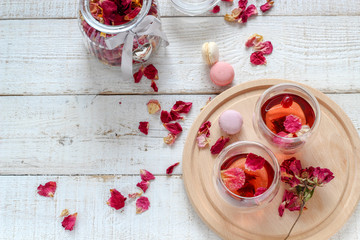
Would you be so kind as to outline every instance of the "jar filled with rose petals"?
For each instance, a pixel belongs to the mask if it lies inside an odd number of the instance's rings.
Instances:
[[[115,66],[120,66],[124,74],[131,76],[133,64],[145,63],[155,52],[161,43],[168,44],[166,36],[162,30],[158,6],[156,0],[79,0],[79,26],[83,36],[85,44],[90,53],[96,57],[102,62],[108,65]]]

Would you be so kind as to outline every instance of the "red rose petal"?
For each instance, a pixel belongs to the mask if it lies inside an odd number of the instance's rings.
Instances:
[[[253,35],[249,37],[245,44],[246,47],[250,47],[254,46],[259,43],[262,42],[263,38],[263,36],[258,34],[253,34]]]
[[[138,198],[136,202],[136,214],[139,214],[144,212],[149,209],[150,205],[150,203],[147,197],[141,196],[143,197]]]
[[[176,163],[172,165],[166,169],[166,173],[167,175],[171,175],[175,167],[179,165],[179,162]]]
[[[274,1],[270,1],[268,0],[265,4],[261,5],[260,8],[262,12],[266,12],[267,11],[273,7]]]
[[[148,171],[144,169],[141,169],[140,172],[141,179],[144,181],[148,181],[153,180],[155,179],[154,175]]]
[[[265,161],[266,160],[262,157],[254,154],[253,153],[249,153],[247,156],[245,163],[245,168],[252,171],[255,171],[264,167]]]
[[[142,180],[141,182],[137,183],[137,184],[136,186],[142,189],[144,193],[145,193],[148,188],[150,184],[150,183],[151,182],[147,181]]]
[[[177,135],[182,132],[182,128],[180,124],[177,122],[173,123],[165,123],[163,124],[166,129],[170,132],[175,135]]]
[[[254,196],[257,196],[263,194],[267,189],[268,188],[260,187],[256,189]]]
[[[168,123],[173,120],[172,119],[172,118],[170,113],[164,110],[162,110],[161,113],[160,118],[163,124],[164,123]]]
[[[284,123],[285,130],[291,133],[295,133],[300,130],[302,126],[300,118],[291,114],[291,115],[286,116]]]
[[[243,11],[246,7],[248,2],[248,0],[239,0],[238,3],[239,8],[243,9]]]
[[[74,213],[74,214],[64,217],[63,222],[62,220],[62,225],[65,229],[66,230],[72,231],[74,227],[76,221],[77,215],[77,213]]]
[[[269,41],[264,41],[266,42],[261,42],[257,43],[254,47],[254,50],[257,51],[261,52],[265,55],[271,54],[273,50],[273,47],[271,42]]]
[[[135,8],[129,13],[124,16],[124,20],[129,21],[133,19],[137,16],[141,9],[140,7],[137,7]]]
[[[153,88],[154,92],[158,92],[158,88],[154,80],[151,82],[151,87]]]
[[[198,131],[198,136],[201,136],[199,135],[205,134],[207,138],[208,137],[210,136],[210,130],[209,130],[211,126],[211,122],[209,121],[207,121],[203,123],[200,127]]]
[[[231,139],[229,138],[224,138],[222,135],[217,141],[211,148],[210,150],[212,154],[217,154],[221,152],[225,146],[225,144]]]
[[[108,199],[107,204],[111,207],[116,208],[114,209],[118,210],[124,207],[125,206],[125,202],[127,198],[124,197],[120,192],[115,189],[110,189],[111,195],[112,196]]]
[[[262,52],[255,52],[251,54],[250,58],[250,62],[255,65],[262,65],[266,64],[266,59],[263,54]]]
[[[184,118],[184,117],[179,114],[180,113],[172,110],[171,109],[170,113],[172,121],[181,120],[185,119]]]
[[[146,66],[144,70],[144,75],[150,80],[158,80],[158,71],[151,63],[150,65]]]
[[[220,11],[220,7],[221,6],[218,5],[214,6],[214,8],[210,11],[213,13],[218,13]]]
[[[142,65],[139,70],[135,73],[133,74],[134,80],[135,83],[139,83],[142,78],[144,74],[144,68]]]
[[[172,108],[171,110],[179,113],[183,113],[187,114],[191,109],[192,108],[192,104],[191,102],[177,101],[176,102]]]
[[[56,182],[51,181],[49,182],[48,182],[44,185],[42,185],[40,184],[37,189],[38,190],[38,194],[42,196],[49,197],[53,197],[57,187]]]
[[[139,126],[138,129],[143,133],[146,135],[148,135],[149,123],[150,122],[139,122]]]
[[[253,5],[249,5],[240,15],[240,20],[239,18],[238,22],[243,23],[247,22],[248,18],[252,16],[253,15],[257,15],[258,13],[257,9],[256,9],[255,5],[251,4]]]
[[[229,169],[228,169],[221,171],[221,178],[225,185],[230,191],[235,192],[243,187],[245,183],[245,172],[240,168],[231,168]]]

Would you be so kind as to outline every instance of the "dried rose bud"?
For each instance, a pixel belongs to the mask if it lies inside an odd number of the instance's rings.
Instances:
[[[161,110],[161,106],[158,100],[152,99],[147,103],[147,106],[149,114],[154,114],[160,111]]]
[[[111,195],[112,196],[108,199],[107,204],[108,205],[111,207],[116,208],[114,209],[118,210],[124,207],[125,206],[125,202],[127,198],[124,197],[120,192],[115,189],[110,189]]]
[[[263,54],[262,52],[255,52],[251,54],[250,58],[250,62],[255,65],[262,65],[266,64],[266,59]]]
[[[56,182],[51,181],[49,182],[48,182],[44,185],[42,185],[40,184],[37,189],[38,190],[38,194],[45,197],[54,197],[54,196],[57,186]]]
[[[220,7],[221,6],[218,5],[214,6],[215,7],[211,10],[212,14],[213,12],[214,14],[219,12],[220,11]]]
[[[255,171],[264,167],[265,161],[266,160],[262,157],[252,153],[249,153],[247,156],[245,164],[245,168],[248,170],[253,171]]]
[[[171,133],[170,133],[165,137],[163,139],[164,143],[168,144],[166,145],[170,145],[174,144],[175,140],[176,140],[177,136]]]
[[[249,37],[245,44],[246,47],[250,47],[254,46],[259,43],[263,41],[263,36],[258,34],[253,34],[253,35]]]
[[[170,166],[166,169],[166,173],[167,175],[171,175],[172,174],[175,167],[179,165],[179,162],[176,163]]]
[[[138,129],[143,133],[146,135],[148,135],[149,123],[150,122],[139,122],[139,126]]]
[[[260,8],[262,12],[266,12],[267,11],[273,7],[274,1],[270,1],[268,0],[265,4],[261,5]]]
[[[63,219],[62,224],[62,225],[65,229],[66,230],[72,231],[74,227],[76,221],[77,215],[77,213],[75,213],[73,214],[68,216]]]
[[[255,51],[259,51],[263,53],[265,55],[271,54],[273,50],[273,47],[271,42],[270,41],[266,41],[264,42],[260,42],[256,44],[255,43],[254,49]]]
[[[141,197],[137,199],[136,204],[136,214],[139,214],[144,212],[148,210],[150,206],[150,203],[147,197],[143,196],[141,196]]]

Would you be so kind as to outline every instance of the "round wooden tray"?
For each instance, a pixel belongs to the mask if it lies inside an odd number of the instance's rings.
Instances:
[[[221,135],[226,136],[220,129],[218,125],[218,117],[224,110],[231,109],[237,110],[243,115],[244,124],[240,133],[230,137],[230,143],[241,140],[258,141],[269,147],[276,155],[280,163],[290,157],[280,153],[266,142],[258,138],[253,128],[252,119],[255,104],[262,92],[273,85],[291,81],[269,79],[247,82],[231,88],[221,94],[211,101],[201,112],[193,124],[188,134],[183,153],[183,174],[185,186],[189,199],[202,220],[220,236],[225,239],[264,239],[268,240],[275,239],[283,239],[286,235],[297,216],[298,212],[291,212],[286,209],[282,218],[278,216],[278,207],[281,202],[285,184],[281,183],[279,192],[273,201],[263,209],[253,212],[245,213],[236,208],[229,205],[217,194],[213,181],[213,170],[216,157],[210,153],[209,148],[199,149],[196,143],[197,132],[202,123],[208,120],[212,123],[211,132],[211,147]],[[318,100],[321,107],[322,117],[315,140],[293,156],[301,160],[303,167],[316,166],[329,168],[336,176],[329,184],[322,188],[317,188],[312,199],[306,205],[307,207],[293,231],[290,239],[327,239],[339,230],[353,212],[358,202],[360,194],[359,164],[360,156],[360,140],[358,134],[351,121],[339,106],[321,92],[303,85],[313,93]]]

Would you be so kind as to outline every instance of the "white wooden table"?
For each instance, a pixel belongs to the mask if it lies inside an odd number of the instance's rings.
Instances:
[[[294,1],[278,0],[270,11],[252,18],[245,26],[232,25],[225,22],[222,16],[233,8],[221,2],[222,11],[218,14],[207,14],[197,17],[187,17],[176,11],[167,0],[160,0],[163,28],[169,37],[170,47],[160,50],[152,62],[159,70],[158,94],[154,94],[149,81],[143,78],[140,84],[121,78],[119,70],[104,66],[87,53],[83,45],[76,18],[77,0],[34,1],[2,0],[0,4],[0,231],[0,239],[220,239],[199,218],[188,201],[183,184],[181,167],[176,168],[173,177],[166,177],[165,170],[168,166],[181,160],[183,147],[188,130],[208,98],[212,97],[226,89],[217,87],[209,81],[209,71],[201,59],[201,44],[206,41],[216,41],[220,49],[220,58],[234,66],[236,75],[233,85],[261,78],[283,78],[307,84],[324,92],[341,106],[352,120],[357,130],[360,129],[360,0],[339,1],[305,0]],[[193,108],[182,124],[184,131],[173,147],[166,146],[161,139],[168,133],[160,124],[159,116],[147,115],[146,103],[151,98],[158,99],[164,109],[169,109],[178,100],[193,101]],[[105,204],[111,188],[116,188],[124,194],[135,192],[141,168],[147,169],[157,176],[146,194],[151,202],[150,210],[140,215],[135,215],[135,201],[127,201],[124,210],[116,211]],[[252,66],[249,61],[250,50],[245,49],[244,42],[253,33],[260,33],[274,44],[274,52],[267,57],[268,66]],[[332,239],[360,239],[360,207],[341,230]],[[78,213],[78,219],[74,231],[65,231],[61,226],[60,212],[65,208]],[[54,199],[40,197],[36,192],[37,186],[51,180],[57,181],[58,187]],[[139,121],[150,121],[149,135],[145,136],[137,130]],[[259,7],[264,1],[248,1]]]

